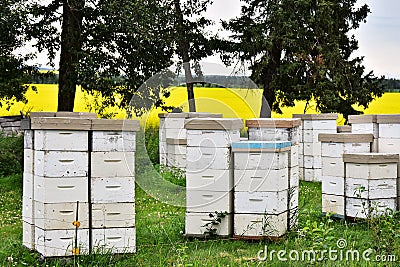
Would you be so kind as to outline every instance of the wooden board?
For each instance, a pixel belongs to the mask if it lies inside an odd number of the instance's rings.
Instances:
[[[181,139],[167,138],[166,141],[167,144],[176,145],[185,145],[187,144],[187,140],[185,139]]]
[[[250,128],[291,128],[298,127],[302,124],[300,119],[272,119],[264,118],[266,119],[259,118],[261,119],[248,119],[246,122],[246,126]]]
[[[369,143],[373,142],[373,134],[362,134],[344,133],[328,134],[320,133],[318,136],[318,141],[323,142],[347,143]]]
[[[222,114],[218,114],[203,112],[183,112],[181,113],[160,113],[158,114],[159,118],[168,118],[166,117],[173,118],[222,118]]]
[[[30,128],[33,130],[41,129],[58,130],[90,130],[91,128],[91,119],[75,118],[53,117],[33,117],[30,121]]]
[[[377,123],[381,124],[388,123],[400,123],[400,114],[387,114],[385,115],[377,115]]]
[[[335,120],[338,118],[338,114],[334,113],[324,113],[322,114],[293,114],[293,118],[299,118],[303,120]]]
[[[185,128],[187,129],[194,130],[226,130],[224,131],[231,130],[237,130],[243,128],[243,121],[244,120],[240,119],[208,118],[192,118],[194,119],[190,119],[186,120],[185,124]]]
[[[348,125],[344,125],[346,126],[337,126],[337,132],[340,133],[351,133],[352,131],[352,126]]]
[[[91,125],[91,129],[97,131],[97,130],[104,131],[139,131],[140,129],[140,124],[139,120],[124,120],[104,119],[93,119]]]
[[[379,153],[350,153],[348,154],[343,154],[343,161],[347,163],[374,163],[378,164],[383,163],[395,163],[399,162],[399,154]]]
[[[349,115],[348,120],[349,123],[351,124],[368,123],[376,123],[377,121],[377,115],[371,114],[369,115]]]

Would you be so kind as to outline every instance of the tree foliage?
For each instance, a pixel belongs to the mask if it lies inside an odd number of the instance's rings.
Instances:
[[[70,103],[65,109],[73,110],[73,97],[77,85],[81,85],[83,89],[91,93],[100,92],[105,100],[104,105],[127,107],[133,94],[144,81],[160,70],[170,65],[173,52],[170,39],[166,38],[168,29],[165,28],[165,23],[168,19],[169,7],[161,3],[164,1],[148,0],[124,0],[120,1],[112,0],[108,1],[98,0],[80,0],[68,1],[53,0],[48,5],[35,0],[30,6],[32,17],[29,35],[36,40],[36,46],[40,52],[47,51],[49,60],[54,64],[56,59],[56,52],[61,48],[59,95],[59,105],[66,101]]]
[[[183,62],[196,61],[210,54],[209,38],[204,34],[203,28],[211,23],[202,17],[194,18],[205,10],[210,0],[185,1],[175,0],[106,0],[52,0],[48,5],[36,0],[30,4],[31,15],[31,26],[29,30],[29,36],[37,41],[36,46],[39,51],[47,51],[49,61],[55,63],[57,50],[61,49],[59,91],[59,110],[72,110],[74,101],[76,85],[81,85],[83,89],[91,93],[100,92],[105,105],[124,108],[128,107],[133,96],[144,82],[158,72],[172,65],[174,58],[178,57]],[[142,96],[147,101],[151,100],[158,105],[162,105],[158,98],[159,88],[146,88],[151,91]],[[141,114],[140,107],[134,112]]]
[[[24,14],[24,9],[21,1],[16,1],[4,0],[0,2],[0,68],[1,72],[0,77],[0,99],[4,100],[8,108],[10,107],[13,101],[21,101],[25,103],[28,102],[24,95],[29,87],[26,83],[31,79],[31,75],[37,74],[37,68],[27,66],[25,62],[32,55],[20,55],[15,52],[25,44],[23,35],[19,34],[24,30],[25,25]],[[2,106],[2,102],[0,102],[0,107]]]
[[[370,11],[367,5],[355,8],[356,0],[282,0],[278,1],[264,0],[242,0],[245,2],[240,17],[224,23],[224,27],[234,32],[233,39],[226,48],[225,60],[238,59],[249,64],[252,72],[252,77],[264,90],[263,94],[272,109],[280,114],[282,106],[294,106],[296,100],[310,101],[314,99],[317,104],[316,109],[322,112],[340,112],[346,117],[350,114],[360,114],[351,105],[356,104],[366,108],[373,99],[382,95],[383,91],[380,81],[371,71],[367,73],[362,63],[364,58],[352,56],[353,52],[358,49],[358,43],[351,31],[358,28]],[[260,116],[271,116],[263,107]]]

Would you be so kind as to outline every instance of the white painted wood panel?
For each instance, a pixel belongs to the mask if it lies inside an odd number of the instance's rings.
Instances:
[[[34,149],[39,150],[50,151],[48,150],[57,151],[88,151],[88,131],[61,130],[34,130]]]

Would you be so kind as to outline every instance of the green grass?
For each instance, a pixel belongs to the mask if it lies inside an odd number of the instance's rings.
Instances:
[[[275,256],[275,261],[258,261],[257,256],[258,251],[268,247],[268,251],[275,250],[297,250],[302,251],[312,248],[316,250],[330,247],[335,250],[337,239],[345,238],[349,247],[361,251],[370,248],[381,249],[378,253],[387,254],[399,253],[400,240],[395,236],[394,245],[391,249],[382,249],[376,241],[377,237],[371,227],[372,223],[362,222],[348,222],[341,220],[333,220],[321,215],[321,183],[301,182],[300,191],[300,203],[299,229],[291,232],[277,240],[251,242],[225,239],[202,240],[198,239],[188,239],[182,236],[184,229],[184,208],[173,207],[162,203],[150,197],[140,188],[136,188],[137,253],[132,255],[98,255],[80,256],[77,262],[79,266],[247,266],[303,266],[307,265],[320,266],[398,266],[398,262],[382,264],[375,262],[338,261],[306,262],[279,262]],[[42,260],[37,253],[29,251],[22,246],[21,215],[21,175],[16,175],[0,179],[1,213],[0,232],[2,236],[0,240],[0,265],[5,266],[74,266],[74,259],[50,259]],[[399,234],[399,220],[394,224],[389,228]],[[385,231],[384,226],[380,231]]]
[[[70,258],[42,259],[36,252],[32,252],[22,246],[22,224],[21,220],[22,192],[22,175],[19,173],[0,177],[0,266],[183,266],[399,266],[400,252],[400,219],[397,212],[392,216],[353,222],[341,220],[333,220],[321,214],[321,183],[301,182],[299,193],[299,213],[298,228],[277,240],[251,241],[224,239],[190,239],[183,237],[185,222],[185,209],[163,203],[151,197],[137,185],[136,190],[136,201],[137,253],[129,255],[92,255],[80,256],[76,259]],[[269,253],[273,250],[299,251],[310,250],[338,249],[336,242],[340,239],[346,239],[348,249],[358,250],[361,254],[364,250],[371,248],[375,250],[371,255],[372,259],[377,254],[382,255],[395,254],[398,262],[352,261],[340,260],[332,261],[326,260],[314,262],[304,261],[279,261],[275,253],[274,260],[260,261],[257,257],[258,252],[267,246]],[[186,182],[179,171],[162,169],[162,175],[164,179],[175,184],[183,186]],[[147,149],[152,150],[151,161],[156,163],[158,155],[155,150],[158,137],[153,130],[146,133],[152,137],[147,139]],[[137,167],[136,171],[151,175],[142,158],[143,150],[139,145],[137,155]]]

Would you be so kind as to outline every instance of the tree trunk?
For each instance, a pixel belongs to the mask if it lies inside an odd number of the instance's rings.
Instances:
[[[194,82],[191,70],[190,63],[189,47],[189,43],[186,37],[186,33],[185,31],[183,14],[180,5],[180,0],[174,0],[175,12],[175,18],[176,20],[175,25],[177,33],[177,43],[179,51],[180,56],[183,62],[183,64],[185,75],[187,89],[189,108],[189,112],[196,112],[196,108],[194,90]]]
[[[82,11],[85,4],[85,0],[63,0],[63,17],[61,39],[61,51],[59,69],[59,81],[58,104],[58,111],[73,111],[77,81],[77,69],[79,62],[79,56],[82,45],[81,32],[82,34]]]
[[[274,43],[272,48],[269,52],[270,59],[267,65],[262,72],[263,78],[262,76],[263,86],[263,98],[260,113],[260,118],[272,118],[272,113],[273,105],[275,101],[275,90],[271,86],[272,80],[273,82],[274,77],[277,72],[280,65],[280,62],[282,50],[278,44]]]

